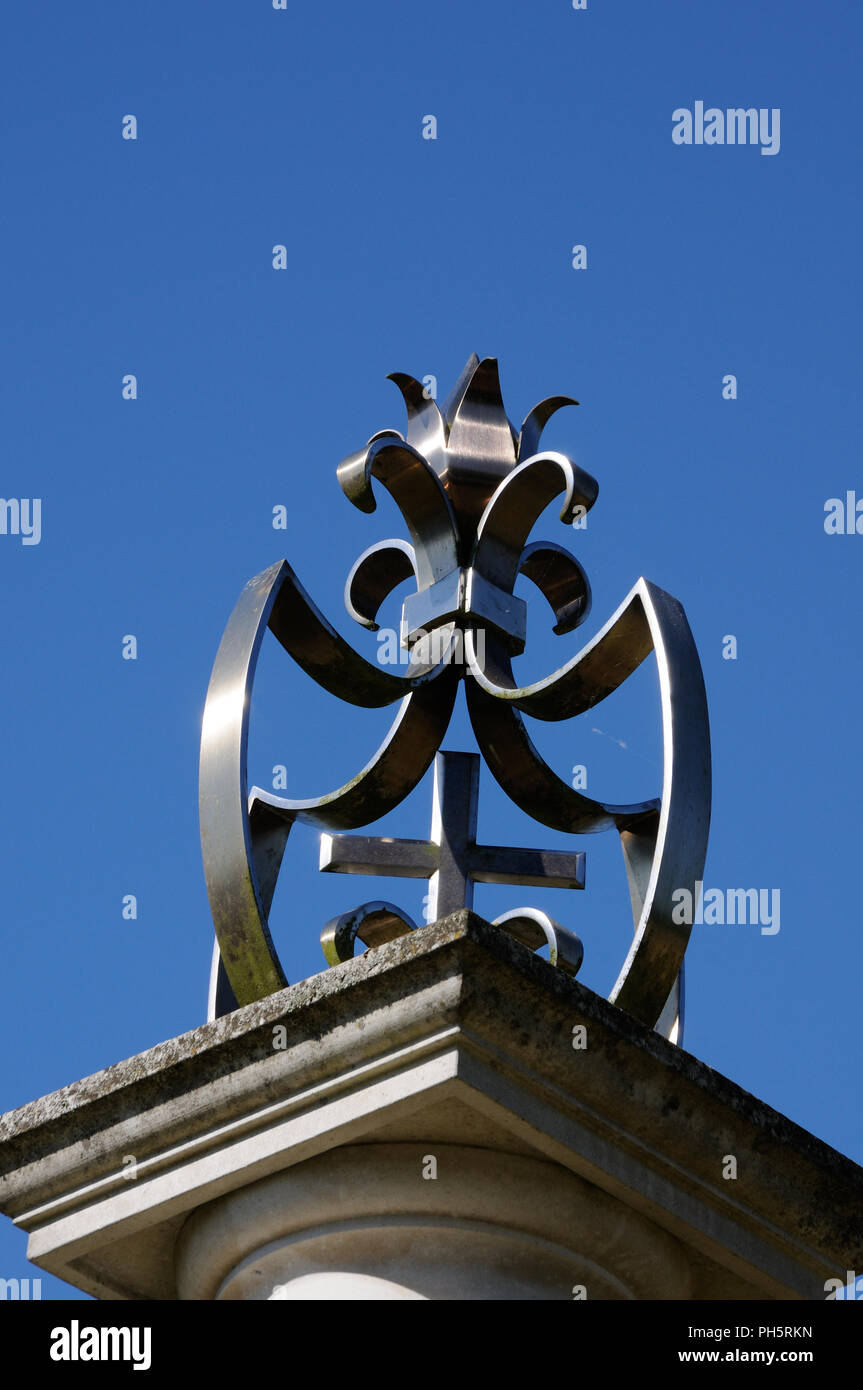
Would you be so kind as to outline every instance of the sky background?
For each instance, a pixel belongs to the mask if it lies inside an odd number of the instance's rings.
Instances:
[[[601,484],[586,531],[566,531],[551,506],[532,535],[571,546],[593,582],[593,613],[579,633],[555,638],[544,599],[531,600],[525,676],[551,671],[596,632],[642,574],[683,602],[701,655],[710,711],[715,789],[705,886],[779,889],[781,926],[695,926],[687,958],[687,1049],[854,1160],[863,1161],[859,1074],[861,969],[860,834],[861,536],[826,535],[824,502],[863,486],[860,458],[859,5],[730,0],[719,10],[685,0],[593,0],[578,13],[567,0],[302,5],[149,3],[9,6],[2,48],[2,496],[43,499],[40,544],[0,534],[3,726],[0,795],[5,1002],[0,1019],[0,1109],[9,1110],[200,1024],[205,1016],[212,933],[197,836],[197,759],[203,701],[220,636],[245,580],[285,556],[326,615],[373,661],[377,641],[345,616],[342,585],[357,554],[405,526],[382,489],[376,514],[362,515],[341,495],[334,469],[378,429],[404,427],[403,403],[387,372],[434,374],[443,399],[470,353],[498,356],[505,403],[516,426],[540,397],[565,392],[582,404],[555,417],[542,442],[569,454]],[[289,796],[315,795],[348,779],[375,749],[392,714],[347,708],[317,690],[270,637],[253,706],[250,780],[271,787],[273,766],[287,765]],[[624,802],[658,795],[661,757],[657,679],[652,657],[619,693],[577,721],[538,727],[537,743],[562,776],[586,765],[589,796]],[[475,908],[487,918],[527,902],[546,908],[585,940],[584,984],[608,994],[633,929],[617,836],[569,839],[588,854],[586,892],[478,887]],[[423,885],[317,874],[317,834],[301,828],[291,837],[270,923],[289,980],[321,970],[320,928],[332,914],[381,896],[420,916]],[[672,111],[695,104],[781,109],[781,150],[674,145]],[[484,769],[478,827],[485,842],[566,848],[567,841],[511,808]],[[430,825],[430,774],[401,808],[372,831],[424,837]],[[25,1259],[26,1235],[1,1222],[0,1277],[41,1276]],[[445,747],[474,749],[461,697]],[[42,1273],[44,1298],[82,1296]],[[124,635],[137,636],[138,660],[122,660]],[[123,895],[137,895],[137,920],[122,918]],[[125,374],[137,376],[138,399],[121,398]],[[573,245],[587,246],[587,269],[572,269]],[[425,115],[437,117],[437,140],[421,138]],[[138,119],[138,140],[121,138],[127,114]],[[274,245],[287,247],[287,269],[272,269]],[[287,506],[287,529],[273,530],[273,507]],[[721,395],[727,373],[738,377],[738,399]],[[737,637],[737,660],[722,659],[725,636]]]

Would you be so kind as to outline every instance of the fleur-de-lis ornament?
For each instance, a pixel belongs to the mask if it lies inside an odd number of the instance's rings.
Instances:
[[[569,634],[587,618],[591,602],[589,582],[577,559],[556,542],[526,543],[537,517],[555,498],[562,497],[561,520],[568,524],[591,509],[599,492],[597,482],[562,453],[539,450],[541,433],[552,413],[573,399],[553,396],[534,407],[516,433],[503,408],[496,359],[472,356],[442,408],[412,376],[392,374],[407,406],[407,433],[384,429],[338,467],[338,480],[348,499],[365,512],[375,511],[374,484],[384,487],[398,506],[410,537],[374,544],[359,557],[348,575],[344,599],[351,617],[373,631],[382,601],[411,576],[417,587],[402,604],[401,639],[410,656],[402,674],[365,661],[326,621],[284,560],[248,582],[225,629],[213,669],[204,714],[201,751],[200,804],[203,858],[222,971],[239,1006],[253,1002],[287,983],[269,932],[268,915],[290,828],[298,820],[332,833],[364,827],[396,807],[424,777],[446,733],[459,681],[464,677],[469,714],[481,754],[501,788],[528,815],[555,830],[583,834],[614,828],[620,833],[636,931],[610,1000],[652,1027],[679,1017],[681,968],[691,925],[674,921],[675,890],[695,891],[703,871],[710,816],[710,743],[705,692],[698,653],[679,602],[642,577],[596,636],[547,678],[519,687],[511,663],[525,645],[525,603],[513,592],[520,573],[532,580],[553,610],[557,635]],[[246,785],[249,699],[261,640],[267,627],[301,667],[324,688],[354,706],[379,707],[399,702],[398,713],[383,743],[366,767],[338,789],[314,799],[290,800]],[[664,747],[663,783],[657,799],[618,806],[588,798],[556,775],[532,744],[521,715],[557,722],[584,712],[616,689],[653,650],[657,659]],[[339,930],[353,942],[359,917]]]

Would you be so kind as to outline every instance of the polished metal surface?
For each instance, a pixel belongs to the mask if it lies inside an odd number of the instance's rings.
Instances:
[[[428,917],[431,922],[458,909],[472,907],[474,882],[577,889],[584,888],[584,854],[480,845],[476,840],[480,767],[479,755],[459,752],[441,752],[435,756],[432,825],[429,841],[346,835],[321,835],[320,867],[321,871],[429,880]]]
[[[550,963],[557,966],[573,978],[577,974],[583,959],[583,944],[578,936],[564,928],[546,913],[538,909],[528,907],[515,909],[493,919],[492,925],[499,927],[522,944],[535,951],[548,945]]]
[[[322,930],[321,941],[324,956],[329,965],[335,965],[352,958],[355,952],[355,944],[358,939],[368,948],[374,948],[407,934],[416,929],[416,924],[396,906],[388,902],[376,900],[361,905],[330,920]]]
[[[377,542],[351,568],[345,588],[346,611],[363,627],[375,631],[380,606],[398,585],[412,578],[417,588],[403,603],[401,628],[406,664],[394,671],[366,661],[327,623],[284,560],[255,577],[244,588],[219,647],[205,707],[201,753],[201,830],[205,872],[218,943],[211,985],[211,1015],[254,1001],[287,983],[268,929],[269,910],[291,826],[299,820],[321,827],[323,870],[429,879],[432,917],[471,903],[474,881],[582,887],[584,855],[476,845],[476,808],[479,766],[477,754],[439,753],[462,677],[477,744],[495,779],[522,811],[558,831],[582,834],[614,829],[620,834],[634,918],[634,940],[610,997],[621,1007],[680,1042],[682,1022],[681,970],[690,928],[672,921],[672,894],[683,887],[693,892],[703,872],[710,813],[710,749],[706,700],[698,654],[682,607],[668,594],[642,578],[597,635],[545,679],[520,686],[511,666],[527,638],[526,605],[513,591],[520,574],[530,579],[551,607],[558,636],[573,632],[590,613],[591,589],[579,560],[557,542],[528,542],[543,508],[559,498],[564,524],[586,515],[598,496],[597,481],[560,452],[540,450],[541,431],[554,411],[575,401],[558,395],[538,404],[516,432],[503,409],[496,360],[472,357],[442,408],[407,374],[393,375],[407,407],[407,434],[382,430],[336,470],[341,489],[362,512],[375,511],[375,482],[397,502],[410,538]],[[289,800],[247,785],[248,710],[258,653],[267,628],[317,684],[357,707],[400,705],[391,729],[374,758],[344,785],[315,799]],[[557,776],[535,749],[522,715],[555,722],[585,712],[614,691],[653,651],[658,669],[664,756],[660,795],[622,806],[588,798]],[[433,829],[428,842],[336,834],[366,826],[398,805],[424,775],[436,754]],[[410,920],[391,904],[373,903],[343,914],[324,929],[329,963],[349,958],[357,939],[371,945],[410,928]],[[582,957],[579,939],[533,908],[499,918],[498,925],[574,974]]]

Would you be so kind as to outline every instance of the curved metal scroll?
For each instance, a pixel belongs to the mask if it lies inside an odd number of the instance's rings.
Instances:
[[[417,571],[414,547],[397,538],[373,544],[361,554],[350,570],[345,585],[345,607],[350,617],[373,632],[378,630],[377,615],[382,602],[400,583],[413,576],[417,580]]]
[[[548,944],[550,963],[561,969],[570,977],[576,977],[583,960],[583,944],[578,936],[564,928],[541,909],[527,907],[512,910],[494,919],[492,925],[499,927],[516,940],[535,952]]]
[[[268,915],[288,834],[296,820],[340,830],[366,824],[389,811],[411,791],[427,770],[448,726],[456,690],[456,674],[445,652],[438,666],[410,666],[404,676],[384,671],[361,658],[319,612],[285,561],[262,572],[245,586],[225,630],[213,668],[203,718],[200,767],[200,822],[205,877],[221,959],[237,1005],[245,1005],[287,985],[269,930]],[[250,696],[261,642],[268,626],[296,662],[324,688],[354,705],[372,708],[402,700],[400,709],[381,747],[364,769],[342,787],[321,797],[290,801],[247,786],[247,751]]]
[[[516,685],[507,649],[500,643],[486,640],[483,662],[470,635],[465,643],[472,680],[467,683],[468,706],[475,735],[492,773],[505,792],[529,815],[555,829],[588,834],[615,826],[619,831],[627,870],[635,927],[634,940],[609,999],[652,1027],[663,1014],[681,968],[692,925],[672,921],[673,893],[683,887],[693,893],[703,871],[710,817],[710,762],[708,714],[702,673],[690,627],[677,600],[642,578],[598,635],[552,676],[523,688]],[[656,653],[660,687],[664,753],[662,799],[629,805],[613,805],[589,799],[567,785],[544,761],[528,735],[520,711],[547,720],[583,712],[613,691],[637,668],[651,649]]]
[[[329,965],[336,965],[354,957],[356,940],[360,940],[367,947],[374,948],[408,934],[417,928],[415,922],[397,906],[386,901],[375,900],[363,904],[330,920],[325,926],[321,935],[321,942],[324,955]]]

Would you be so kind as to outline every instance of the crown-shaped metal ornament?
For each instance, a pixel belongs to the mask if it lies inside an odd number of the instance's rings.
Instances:
[[[552,396],[533,408],[516,433],[503,407],[496,360],[473,355],[442,409],[414,377],[392,374],[407,406],[408,431],[383,430],[337,468],[345,495],[363,512],[375,511],[373,481],[384,487],[400,509],[410,537],[374,544],[359,557],[348,575],[344,600],[350,616],[372,631],[383,599],[408,579],[416,582],[402,609],[403,673],[365,661],[320,613],[285,560],[270,567],[247,583],[229,620],[215,660],[203,720],[200,773],[200,813],[204,867],[217,941],[211,984],[210,1016],[253,1002],[288,984],[269,932],[268,916],[289,832],[298,820],[320,827],[322,870],[429,879],[430,920],[472,903],[473,882],[509,882],[577,889],[584,886],[584,855],[478,845],[476,839],[479,756],[441,750],[461,678],[480,753],[500,786],[525,813],[555,830],[581,834],[617,829],[627,870],[635,929],[632,944],[610,996],[612,1002],[679,1043],[682,1035],[682,965],[691,927],[673,908],[680,888],[695,894],[703,872],[710,817],[710,746],[706,699],[699,657],[680,602],[642,577],[589,643],[545,679],[519,687],[511,663],[525,646],[526,604],[513,592],[520,573],[533,581],[554,612],[556,634],[568,634],[586,619],[591,605],[590,583],[577,559],[556,542],[526,543],[534,522],[554,499],[562,496],[561,521],[584,517],[598,496],[598,483],[562,453],[538,449],[545,422],[572,398]],[[338,789],[314,799],[290,800],[246,784],[250,695],[260,646],[267,628],[317,684],[356,707],[400,706],[385,740],[367,766]],[[631,806],[606,804],[575,790],[547,765],[530,739],[521,715],[557,722],[584,712],[616,689],[653,650],[658,667],[664,756],[660,796]],[[375,901],[346,912],[325,926],[321,940],[330,965],[352,957],[357,939],[370,948],[416,928],[393,903]],[[433,827],[428,842],[349,835],[389,812],[410,793],[435,760]],[[574,933],[536,909],[522,907],[494,923],[533,950],[547,943],[552,962],[571,975],[581,966],[582,944]]]

